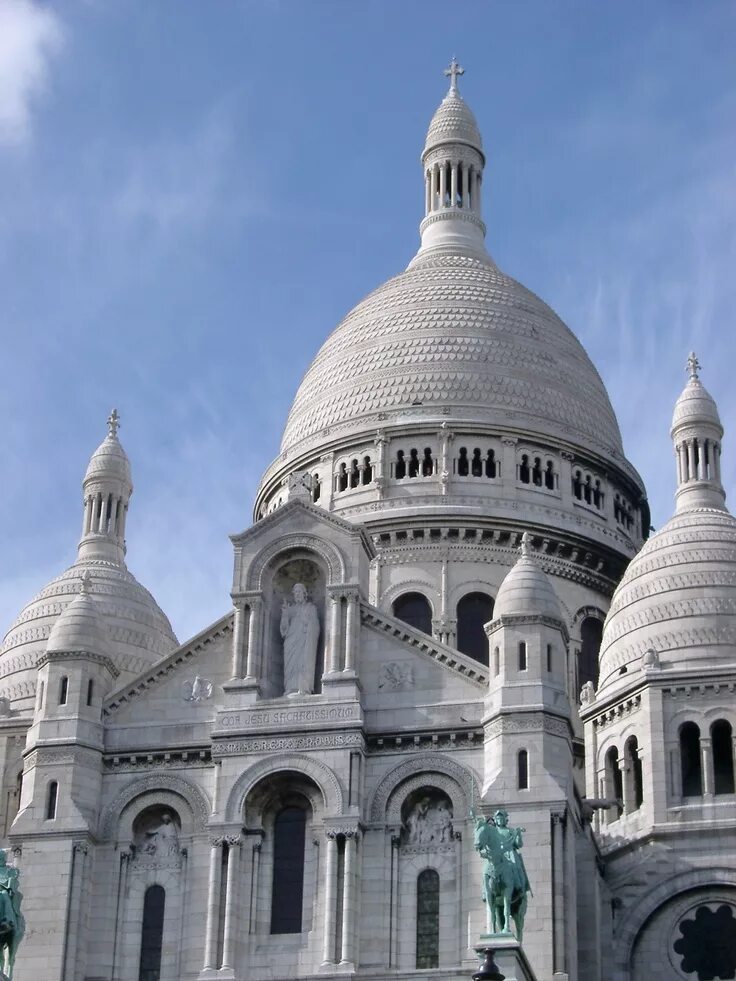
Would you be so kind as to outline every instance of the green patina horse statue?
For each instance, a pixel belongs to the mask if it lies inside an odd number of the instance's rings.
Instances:
[[[486,905],[488,934],[510,934],[513,919],[517,940],[522,941],[525,914],[527,906],[527,894],[532,892],[520,852],[522,844],[522,829],[507,827],[508,813],[501,808],[491,820],[473,815],[475,821],[474,846],[484,860],[482,897]]]

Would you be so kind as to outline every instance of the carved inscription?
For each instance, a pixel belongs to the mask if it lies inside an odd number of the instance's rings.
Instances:
[[[358,705],[325,705],[323,706],[264,709],[250,712],[224,713],[218,719],[220,729],[271,728],[290,725],[295,726],[318,723],[339,723],[349,721],[360,721],[360,710]]]

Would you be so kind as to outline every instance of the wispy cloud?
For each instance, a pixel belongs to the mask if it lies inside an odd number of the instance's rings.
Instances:
[[[52,8],[29,0],[0,0],[0,145],[19,145],[27,142],[31,134],[33,110],[39,99],[49,88],[51,61],[64,44],[64,32],[61,21]]]

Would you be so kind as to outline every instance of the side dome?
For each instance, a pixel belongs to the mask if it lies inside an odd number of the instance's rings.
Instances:
[[[500,586],[496,599],[493,614],[494,620],[504,616],[546,616],[564,622],[559,602],[549,578],[536,561],[531,551],[530,536],[526,531],[522,537],[521,555]]]
[[[736,519],[727,511],[720,473],[720,439],[723,433],[716,404],[697,377],[698,362],[693,353],[688,360],[690,380],[676,404],[672,432],[677,464],[677,514],[658,532],[650,538],[629,565],[614,594],[604,629],[599,660],[599,694],[621,691],[639,679],[643,665],[701,673],[724,663],[734,664],[736,657]]]
[[[55,622],[50,634],[46,648],[47,652],[82,652],[103,655],[107,653],[109,646],[109,641],[105,635],[105,629],[96,604],[90,595],[89,589],[91,576],[86,570],[81,577],[80,591]]]

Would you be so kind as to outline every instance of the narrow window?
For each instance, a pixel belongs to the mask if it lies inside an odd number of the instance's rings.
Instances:
[[[546,669],[548,673],[552,672],[553,663],[552,658],[552,645],[547,643],[546,648]]]
[[[543,478],[542,474],[541,459],[538,457],[534,459],[534,464],[532,472],[532,481],[535,486],[541,487]]]
[[[581,624],[581,648],[578,652],[577,659],[578,677],[577,690],[578,698],[585,682],[590,681],[597,687],[599,678],[599,667],[598,656],[602,640],[603,622],[597,618],[588,616],[584,618]]]
[[[45,686],[43,681],[41,681],[39,689],[38,703],[37,707],[38,711],[42,711],[44,703],[44,694]]]
[[[420,593],[410,592],[397,597],[393,604],[393,616],[430,636],[432,632],[432,611],[428,599]]]
[[[87,697],[86,702],[87,706],[91,706],[92,704],[94,692],[94,683],[93,679],[89,679],[87,689]]]
[[[546,489],[550,490],[554,490],[555,486],[555,477],[553,461],[549,460],[546,465],[544,476],[544,484]]]
[[[600,480],[596,479],[593,491],[593,503],[597,509],[601,509],[603,501],[603,495],[601,491],[601,487]]]
[[[312,500],[316,503],[320,499],[321,489],[321,485],[319,477],[317,474],[314,474],[312,478]]]
[[[627,789],[627,798],[630,811],[638,810],[643,802],[643,780],[642,765],[638,750],[638,742],[636,737],[632,737],[627,740],[625,747],[625,758]]]
[[[712,748],[714,772],[714,791],[716,795],[734,793],[734,766],[732,732],[731,724],[726,720],[717,720],[711,727]]]
[[[527,750],[523,749],[518,752],[517,761],[517,786],[519,790],[525,790],[529,788],[528,775],[528,754]]]
[[[411,478],[418,477],[420,465],[417,448],[410,451],[410,458],[408,468],[408,476]]]
[[[416,969],[438,968],[439,964],[439,895],[440,891],[439,874],[433,869],[424,869],[417,878],[417,914],[416,937]]]
[[[473,450],[473,456],[471,464],[471,474],[475,477],[480,477],[483,473],[483,463],[481,459],[481,451],[478,447]]]
[[[698,726],[693,722],[686,722],[681,726],[679,736],[681,761],[682,791],[684,797],[702,795],[702,770],[700,744],[700,732]]]
[[[289,806],[279,812],[274,823],[274,848],[271,923],[270,933],[275,934],[302,933],[302,924],[306,815],[302,808]]]
[[[46,803],[46,820],[54,820],[56,816],[58,795],[58,784],[55,780],[48,784]]]
[[[373,469],[370,456],[366,456],[363,462],[362,483],[366,485],[371,483],[373,478]]]
[[[339,469],[337,484],[338,491],[345,491],[348,487],[348,475],[346,465],[345,463],[341,463]]]
[[[64,705],[67,703],[68,693],[68,676],[63,676],[60,681],[59,692],[59,697],[58,701],[59,705]]]
[[[619,764],[618,748],[614,746],[607,751],[605,759],[606,796],[610,799],[621,802],[623,798],[623,776]],[[621,814],[621,806],[620,802],[616,808],[608,808],[607,813],[607,823],[617,820]]]
[[[433,461],[431,448],[425,448],[424,453],[424,457],[422,463],[422,475],[426,477],[428,476],[432,476],[434,472],[434,461]]]
[[[354,488],[358,486],[360,481],[360,472],[358,463],[358,459],[353,459],[351,463],[350,478],[350,487]]]
[[[530,481],[530,476],[529,459],[527,455],[522,455],[521,459],[521,463],[519,467],[519,479],[521,483],[528,484]]]
[[[592,493],[591,478],[588,474],[585,479],[583,490],[583,494],[585,502],[589,504],[592,502]]]
[[[457,606],[457,648],[463,653],[484,664],[488,665],[488,641],[485,631],[485,624],[492,620],[494,604],[493,598],[482,592],[473,592],[462,597]]]
[[[500,651],[497,646],[494,650],[494,675],[498,676],[500,672]]]
[[[144,897],[140,960],[138,981],[160,981],[165,907],[165,891],[162,886],[155,884],[148,887]]]
[[[572,484],[573,494],[576,499],[581,500],[582,498],[582,480],[581,471],[577,470],[574,474]]]
[[[491,448],[487,453],[485,464],[485,473],[487,478],[495,478],[497,474],[495,456],[495,452]]]
[[[459,457],[457,463],[457,472],[458,476],[468,476],[469,470],[469,464],[467,456],[467,450],[464,446],[459,449]]]
[[[397,459],[395,465],[395,479],[403,479],[406,475],[406,467],[405,454],[403,450],[397,450]]]
[[[527,646],[525,642],[520,642],[518,648],[518,657],[519,671],[523,671],[527,670]]]
[[[617,493],[614,498],[614,517],[616,521],[620,523],[621,519],[621,508],[620,499]]]

